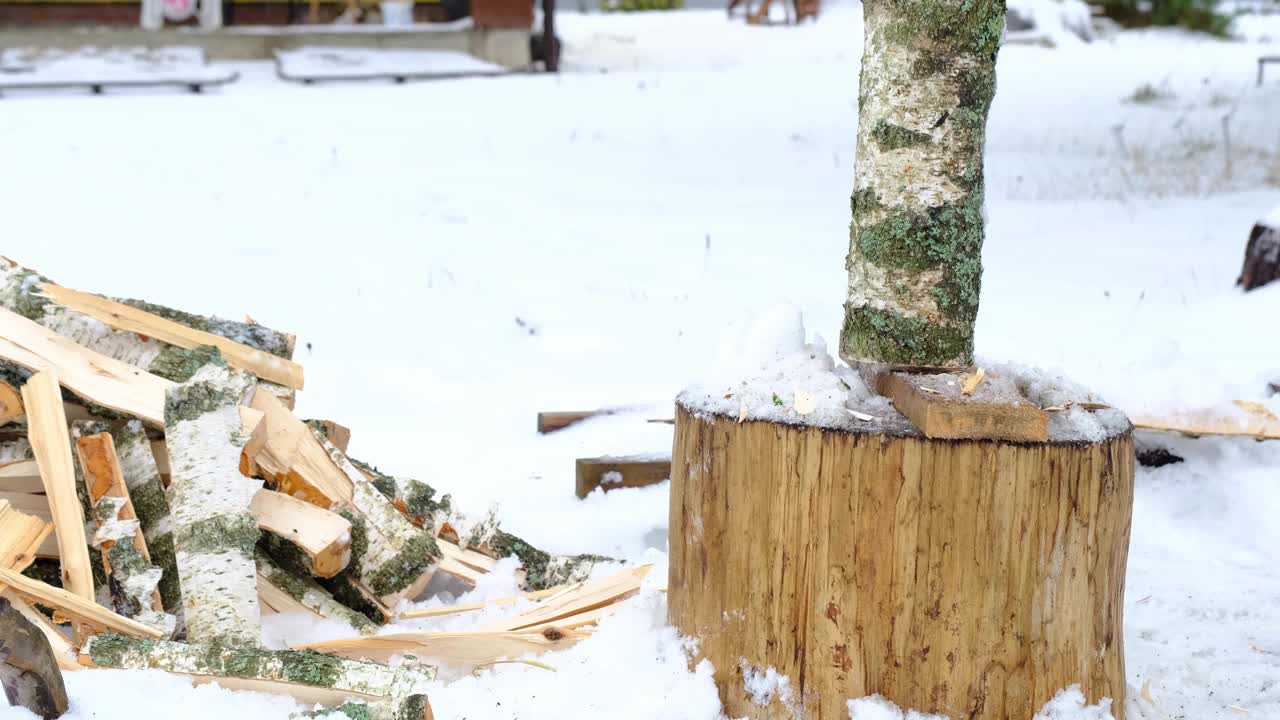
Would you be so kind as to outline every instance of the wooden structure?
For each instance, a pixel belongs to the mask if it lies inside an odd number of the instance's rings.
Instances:
[[[1027,720],[1060,689],[1078,682],[1091,701],[1110,696],[1116,720],[1123,720],[1124,674],[1122,607],[1133,491],[1134,449],[1128,428],[1096,443],[931,440],[901,418],[882,418],[859,431],[761,422],[691,412],[678,404],[671,490],[669,619],[682,632],[700,639],[699,656],[711,659],[729,717],[847,719],[846,700],[878,693],[905,708],[973,720]],[[770,667],[790,681],[770,695],[743,685]]]

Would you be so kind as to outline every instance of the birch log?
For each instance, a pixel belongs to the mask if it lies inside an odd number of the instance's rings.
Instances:
[[[101,321],[73,311],[41,295],[40,285],[51,281],[7,258],[0,257],[0,305],[84,346],[100,353],[176,382],[184,382],[209,360],[209,352],[206,348],[185,349],[140,336],[132,332],[114,330]],[[118,301],[191,328],[213,334],[286,359],[292,358],[293,340],[291,336],[257,325],[195,315],[136,300],[123,299]]]
[[[111,431],[121,472],[130,497],[153,563],[163,571],[158,586],[164,609],[172,613],[181,609],[181,596],[173,545],[173,527],[170,515],[169,501],[142,423],[136,419],[120,425],[113,425]]]
[[[163,641],[143,641],[113,633],[95,635],[81,652],[98,668],[153,669],[187,676],[198,682],[215,682],[224,687],[289,695],[302,703],[334,707],[350,702],[367,703],[369,720],[419,720],[430,717],[429,707],[425,703],[426,692],[435,676],[434,668],[418,665],[392,668],[382,664],[343,659],[308,651],[272,651],[218,643],[187,644]]]
[[[994,94],[996,56],[1004,25],[1003,0],[864,0],[864,46],[859,93],[859,123],[848,269],[849,279],[840,355],[851,363],[919,368],[961,368],[972,363],[973,327],[978,307],[983,233],[983,150],[988,109]]]
[[[215,641],[254,645],[260,642],[260,610],[257,597],[254,552],[259,533],[250,505],[261,483],[238,474],[239,458],[245,441],[238,406],[253,383],[250,376],[213,362],[196,372],[192,379],[168,392],[165,407],[166,442],[171,462],[170,498],[174,545],[187,637],[194,642]]]
[[[163,569],[152,563],[148,546],[122,473],[114,443],[107,424],[97,421],[82,420],[72,423],[72,433],[89,504],[97,526],[91,544],[98,548],[114,608],[121,614],[157,628],[169,636],[175,628],[175,618],[165,612],[157,587],[163,575]]]
[[[278,565],[264,552],[260,549],[256,558],[259,583],[268,583],[284,593],[308,610],[321,617],[337,619],[348,623],[363,636],[375,633],[378,626],[364,615],[340,603],[330,594],[311,579],[288,571]]]
[[[609,558],[592,554],[570,555],[555,555],[539,549],[520,538],[500,529],[495,508],[478,521],[471,521],[453,509],[450,494],[438,495],[436,489],[421,480],[386,475],[370,464],[351,459],[351,463],[404,515],[416,526],[440,531],[446,523],[454,530],[450,534],[461,547],[480,551],[494,558],[516,557],[522,562],[525,589],[536,590],[580,581],[589,576],[596,563],[603,561],[614,562]]]

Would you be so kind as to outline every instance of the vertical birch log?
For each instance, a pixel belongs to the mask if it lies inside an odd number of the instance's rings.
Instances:
[[[165,610],[172,613],[181,610],[181,596],[173,545],[173,527],[170,515],[169,501],[142,423],[136,419],[123,424],[113,425],[111,431],[121,471],[153,563],[163,571],[158,587]]]
[[[859,122],[848,270],[850,278],[839,354],[850,363],[920,368],[962,368],[972,363],[973,328],[978,308],[983,234],[983,152],[987,114],[994,93],[996,56],[1004,24],[1004,0],[864,0],[864,51],[859,92]]]
[[[249,375],[229,370],[224,364],[212,363],[199,370],[190,381],[168,391],[165,408],[166,441],[171,463],[170,499],[174,546],[187,636],[192,642],[225,642],[256,646],[260,641],[260,613],[256,586],[255,547],[260,533],[249,505],[261,483],[238,474],[239,459],[245,440],[238,406],[254,382]]]

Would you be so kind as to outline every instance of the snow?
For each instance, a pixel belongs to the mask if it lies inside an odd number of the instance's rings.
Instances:
[[[502,74],[509,72],[506,68],[481,60],[463,52],[440,50],[384,50],[380,49],[305,47],[294,50],[285,50],[277,52],[277,59],[280,70],[290,76],[335,78],[379,74],[436,75],[440,76]]]
[[[1265,225],[1274,229],[1280,229],[1280,205],[1273,208],[1261,218],[1261,224]]]
[[[259,322],[297,333],[308,384],[298,398],[300,416],[332,418],[353,429],[351,454],[390,473],[429,480],[474,516],[498,501],[507,529],[554,552],[594,552],[641,562],[664,556],[668,508],[667,485],[573,496],[574,458],[670,452],[672,427],[644,421],[672,416],[672,399],[692,382],[748,379],[759,367],[716,363],[725,325],[789,304],[805,326],[799,349],[791,320],[777,322],[819,414],[831,409],[841,371],[819,360],[833,352],[842,317],[861,32],[857,8],[836,5],[801,27],[749,27],[714,11],[558,16],[567,72],[416,84],[301,87],[279,83],[269,62],[213,66],[241,72],[242,81],[202,95],[121,92],[98,97],[30,93],[4,98],[0,121],[3,253],[71,287]],[[1241,293],[1233,285],[1251,225],[1278,204],[1280,80],[1254,86],[1257,56],[1280,53],[1280,36],[1231,43],[1155,28],[1050,48],[1016,45],[1003,48],[988,140],[983,295],[977,330],[978,358],[1057,371],[1132,415],[1222,405],[1233,399],[1265,400],[1265,383],[1278,379],[1280,287]],[[1186,461],[1138,472],[1124,616],[1129,720],[1280,718],[1280,523],[1280,445],[1142,434]],[[595,716],[713,720],[721,710],[706,665],[691,673],[657,591],[640,595],[576,648],[541,658],[558,671],[513,664],[442,676],[431,698],[438,717],[535,718]],[[178,708],[192,717],[282,718],[298,707],[282,699],[201,687],[154,673],[93,671],[67,675],[75,720],[161,720]],[[536,411],[629,407],[543,437],[533,429]],[[277,616],[265,620],[274,643],[326,629]],[[1142,84],[1168,88],[1174,99],[1156,106],[1125,102]],[[750,402],[771,414],[773,392],[794,407],[796,387],[780,386]],[[482,616],[441,618],[432,627],[472,627]],[[29,719],[24,711],[0,709],[0,717]]]

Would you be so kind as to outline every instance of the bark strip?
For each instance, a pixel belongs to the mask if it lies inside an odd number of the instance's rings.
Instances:
[[[859,123],[848,270],[848,294],[840,348],[841,357],[852,363],[925,368],[962,368],[972,363],[973,329],[978,307],[983,234],[983,150],[988,109],[994,94],[995,62],[1004,23],[1003,0],[864,0],[865,40],[859,94]]]
[[[239,458],[245,441],[238,406],[253,382],[249,375],[231,370],[219,363],[211,363],[197,372],[190,381],[171,390],[166,396],[165,419],[167,448],[170,456],[172,476],[169,490],[174,545],[187,637],[194,642],[222,641],[256,646],[260,640],[260,611],[257,594],[254,554],[260,531],[249,506],[261,483],[238,474]]]

